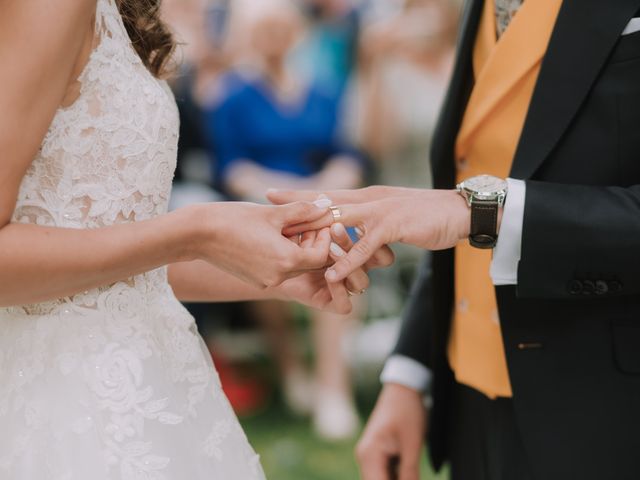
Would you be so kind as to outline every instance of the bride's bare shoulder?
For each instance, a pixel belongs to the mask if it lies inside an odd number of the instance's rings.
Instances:
[[[96,4],[96,0],[0,0],[0,101],[0,153],[0,228],[5,225],[11,212],[19,182],[38,149],[55,113],[66,93],[80,59],[92,41]]]
[[[33,98],[37,98],[45,110],[55,110],[59,105],[83,55],[91,46],[93,40],[97,0],[0,0],[0,72],[0,76],[3,80],[0,89],[0,106],[7,107],[12,105],[26,107],[25,103],[33,103]]]
[[[62,41],[72,41],[73,37],[81,36],[90,25],[89,20],[93,17],[96,7],[96,0],[0,0],[0,37],[2,46],[11,46],[18,49],[23,48],[23,41],[28,40],[27,47],[36,47],[48,44],[54,47]]]

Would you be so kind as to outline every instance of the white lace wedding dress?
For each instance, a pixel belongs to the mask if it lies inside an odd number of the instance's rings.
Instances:
[[[217,374],[191,316],[174,297],[164,267],[108,286],[49,302],[0,309],[0,480],[263,480],[262,469],[222,391]],[[58,111],[39,151],[22,182],[13,222],[86,229],[144,220],[166,212],[176,158],[178,119],[175,102],[167,86],[150,75],[133,49],[114,0],[97,0],[96,31],[100,40],[81,76],[81,95],[75,103]]]

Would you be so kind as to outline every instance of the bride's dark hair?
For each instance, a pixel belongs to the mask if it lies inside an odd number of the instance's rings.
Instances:
[[[154,76],[160,77],[168,73],[168,68],[169,61],[175,48],[175,43],[171,32],[160,18],[160,8],[161,0],[117,0],[117,4],[123,19],[126,29],[134,47],[145,65]]]

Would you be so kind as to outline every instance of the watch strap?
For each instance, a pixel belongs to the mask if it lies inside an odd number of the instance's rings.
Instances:
[[[494,248],[497,242],[497,221],[499,205],[498,202],[486,202],[472,202],[471,207],[471,223],[469,239],[471,245],[477,248],[486,249]]]

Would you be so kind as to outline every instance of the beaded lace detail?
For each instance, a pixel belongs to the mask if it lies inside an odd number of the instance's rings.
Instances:
[[[164,267],[117,283],[53,301],[0,309],[0,480],[181,480],[185,479],[256,480],[264,478],[256,455],[251,449],[224,394],[209,355],[192,318],[172,294]],[[90,229],[149,219],[166,212],[175,165],[179,122],[176,105],[168,86],[152,77],[133,48],[114,0],[97,0],[96,15],[97,44],[78,80],[82,83],[79,97],[71,106],[58,109],[46,136],[21,185],[12,221],[57,227]]]

